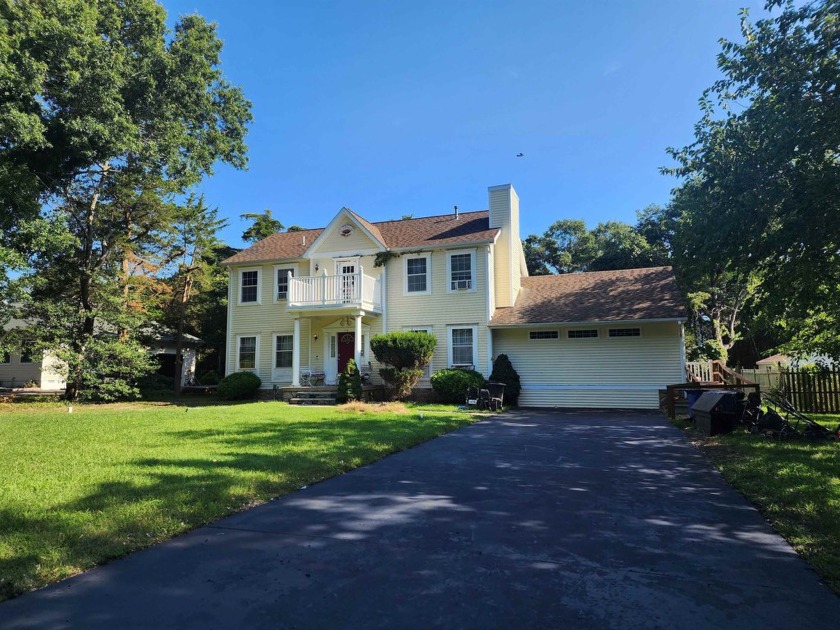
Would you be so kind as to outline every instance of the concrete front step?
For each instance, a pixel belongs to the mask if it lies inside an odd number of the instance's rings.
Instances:
[[[312,405],[336,405],[337,403],[335,397],[327,398],[294,397],[288,400],[289,404]]]

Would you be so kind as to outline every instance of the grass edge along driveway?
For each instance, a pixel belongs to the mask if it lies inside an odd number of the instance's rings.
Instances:
[[[474,421],[476,416],[439,406],[355,405],[340,407],[293,407],[283,403],[255,403],[196,407],[138,404],[76,406],[71,415],[63,405],[0,404],[0,601],[75,574],[103,562],[172,537],[242,509],[377,460],[393,452],[401,451]]]
[[[688,433],[688,437],[711,461],[729,483],[755,505],[772,526],[810,565],[827,585],[840,595],[840,442],[814,442],[806,440],[776,441],[746,433],[739,428],[731,434],[705,437],[693,431],[693,425],[684,419],[674,423]],[[808,415],[833,430],[840,421],[840,416]]]

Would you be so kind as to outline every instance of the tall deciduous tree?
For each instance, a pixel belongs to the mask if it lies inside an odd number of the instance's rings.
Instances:
[[[98,356],[120,356],[113,332],[136,330],[138,310],[130,307],[130,266],[153,252],[157,240],[171,227],[178,197],[210,173],[219,159],[241,169],[246,165],[244,138],[251,108],[240,89],[230,84],[219,70],[220,41],[213,26],[196,14],[180,18],[172,34],[166,29],[164,8],[152,0],[42,0],[0,3],[0,85],[19,87],[12,101],[0,109],[0,179],[20,177],[23,185],[0,197],[6,211],[25,210],[6,220],[12,231],[26,231],[27,222],[44,221],[56,237],[33,251],[22,251],[30,259],[33,305],[29,313],[48,342],[60,344],[69,369],[67,397],[77,398],[90,368],[110,362],[90,359],[93,349]],[[129,378],[133,366],[124,362],[107,378]],[[20,240],[7,245],[21,253]]]
[[[679,165],[671,171],[685,180],[675,194],[675,204],[684,210],[683,228],[711,244],[694,260],[711,259],[741,284],[738,295],[753,282],[763,310],[779,323],[808,325],[808,335],[794,334],[800,353],[825,352],[840,357],[840,332],[836,315],[840,300],[840,66],[840,0],[818,0],[797,7],[792,1],[773,0],[766,5],[776,14],[751,24],[745,11],[742,16],[742,43],[723,41],[717,64],[723,76],[701,98],[702,117],[695,127],[695,142],[683,149],[670,151]]]

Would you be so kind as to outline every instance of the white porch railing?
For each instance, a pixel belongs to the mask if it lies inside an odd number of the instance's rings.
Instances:
[[[288,304],[290,308],[309,307],[319,308],[348,306],[381,309],[381,283],[379,279],[364,274],[363,271],[350,274],[326,275],[289,278],[288,291]]]

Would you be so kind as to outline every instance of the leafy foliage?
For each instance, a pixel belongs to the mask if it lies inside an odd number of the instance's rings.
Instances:
[[[719,287],[729,303],[727,319],[734,319],[748,298],[760,306],[766,319],[790,330],[805,325],[808,335],[795,335],[794,348],[803,353],[826,353],[840,357],[840,332],[831,315],[840,304],[840,137],[838,83],[840,79],[840,3],[836,0],[821,0],[796,7],[793,2],[769,1],[768,9],[781,9],[771,16],[751,24],[745,11],[742,15],[742,43],[723,41],[718,63],[723,77],[703,93],[701,119],[695,126],[695,141],[685,148],[669,150],[679,166],[668,171],[684,179],[673,200],[681,213],[680,228],[687,244],[680,254],[699,266],[697,272],[709,286]]]
[[[227,376],[220,380],[217,389],[218,396],[223,400],[235,400],[250,399],[254,397],[262,383],[260,378],[251,372],[236,372]]]
[[[521,392],[521,383],[520,378],[506,354],[500,354],[496,358],[493,364],[493,369],[488,381],[505,383],[504,402],[512,406],[516,406]]]
[[[472,387],[482,387],[485,382],[484,376],[479,372],[472,370],[450,369],[436,371],[431,377],[431,383],[433,389],[443,402],[458,404],[463,404],[465,400],[468,389]]]
[[[424,332],[402,331],[396,331],[390,333],[372,336],[370,343],[372,352],[378,361],[392,367],[381,368],[379,373],[385,382],[392,398],[401,400],[409,396],[413,388],[422,376],[423,369],[430,361],[436,347],[437,341],[435,336]]]
[[[272,212],[269,208],[260,213],[250,213],[242,214],[241,218],[253,221],[253,224],[244,231],[242,235],[243,240],[250,243],[255,243],[283,230],[284,226],[279,220],[272,217]]]
[[[129,0],[118,3],[69,0],[62,2],[0,2],[0,88],[7,96],[0,113],[0,199],[3,228],[0,259],[25,271],[20,281],[30,299],[24,314],[44,340],[65,345],[69,360],[67,397],[74,400],[89,384],[84,369],[113,333],[124,343],[137,341],[135,332],[158,312],[152,296],[161,286],[156,277],[172,263],[172,235],[179,197],[211,173],[217,160],[242,169],[246,164],[244,137],[251,117],[249,104],[239,89],[227,83],[219,68],[221,45],[214,26],[197,15],[182,16],[169,33],[163,8],[153,0]],[[0,289],[11,291],[7,277],[0,277]]]
[[[351,358],[348,361],[344,369],[339,376],[338,380],[336,398],[338,403],[344,403],[352,401],[361,400],[363,391],[360,373],[356,364],[355,360]]]

